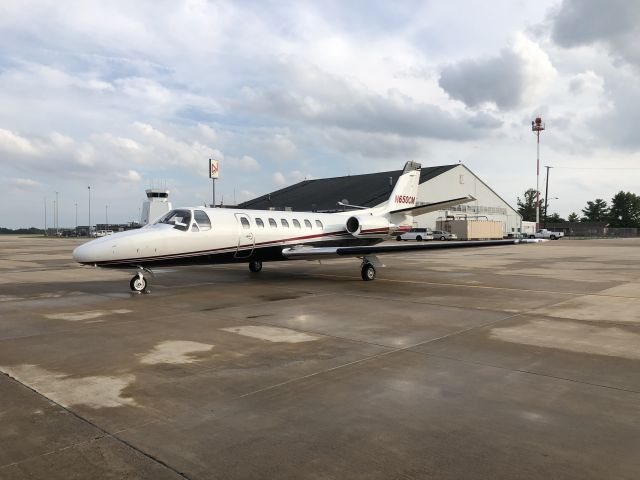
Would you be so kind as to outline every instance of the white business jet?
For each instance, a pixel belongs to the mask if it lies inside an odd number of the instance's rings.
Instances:
[[[411,230],[413,216],[476,200],[469,196],[416,206],[421,165],[408,161],[387,202],[376,207],[335,213],[296,212],[194,207],[171,210],[153,223],[137,230],[126,231],[90,241],[76,248],[73,253],[74,260],[84,265],[138,270],[129,283],[134,292],[148,292],[147,274],[155,267],[247,262],[251,272],[260,272],[263,261],[304,260],[344,257],[356,257],[361,259],[361,276],[366,282],[376,278],[376,266],[382,265],[376,255],[394,252],[479,247],[535,242],[535,240],[506,240],[417,244],[381,245],[376,244]]]

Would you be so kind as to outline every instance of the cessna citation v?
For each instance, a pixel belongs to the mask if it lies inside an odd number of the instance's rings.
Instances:
[[[129,283],[134,292],[147,292],[147,274],[155,267],[225,263],[248,262],[250,272],[260,272],[263,261],[296,260],[315,260],[334,257],[356,257],[361,259],[361,276],[364,281],[374,280],[380,263],[376,255],[395,252],[478,247],[535,242],[536,240],[506,240],[447,243],[380,245],[376,244],[411,230],[413,216],[476,200],[470,196],[416,206],[421,164],[408,161],[387,202],[375,207],[336,213],[248,210],[196,207],[171,210],[153,223],[140,229],[127,231],[96,239],[77,247],[73,253],[74,260],[82,264],[108,268],[134,269],[138,271]]]

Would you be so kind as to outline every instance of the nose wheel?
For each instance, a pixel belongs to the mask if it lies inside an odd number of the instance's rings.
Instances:
[[[132,291],[139,293],[151,293],[147,288],[148,283],[146,278],[144,277],[142,273],[138,273],[131,279],[130,283],[130,287]]]
[[[249,262],[249,270],[254,273],[260,272],[262,269],[262,261],[260,260],[253,260]]]

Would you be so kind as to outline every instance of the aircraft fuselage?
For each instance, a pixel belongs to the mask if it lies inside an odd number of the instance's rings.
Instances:
[[[149,268],[161,266],[190,265],[221,263],[246,262],[253,260],[273,261],[286,259],[282,254],[283,247],[298,245],[315,247],[373,245],[391,237],[387,234],[380,234],[367,238],[356,238],[345,229],[345,221],[354,212],[329,214],[324,213],[253,210],[196,207],[177,210],[192,212],[188,225],[179,226],[163,223],[150,224],[140,229],[127,231],[96,239],[78,247],[74,252],[74,259],[82,264],[111,268]],[[194,212],[204,212],[210,221],[210,227],[198,222]]]

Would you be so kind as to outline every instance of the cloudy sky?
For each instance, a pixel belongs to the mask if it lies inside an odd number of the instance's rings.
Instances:
[[[174,205],[193,205],[211,201],[207,158],[220,159],[221,177],[217,184],[217,199],[242,201],[303,179],[398,169],[409,159],[427,166],[463,162],[513,205],[525,189],[535,186],[535,140],[529,122],[540,114],[549,128],[542,135],[541,164],[554,166],[550,179],[551,210],[564,216],[597,197],[608,199],[621,189],[640,193],[640,41],[640,2],[583,0],[539,1],[313,1],[172,1],[1,0],[0,15],[0,226],[42,226],[45,196],[49,206],[49,225],[55,192],[59,193],[60,225],[74,226],[74,204],[78,202],[79,224],[87,224],[87,185],[92,189],[92,220],[102,221],[108,204],[110,223],[136,220],[146,187],[161,181],[169,186]]]

